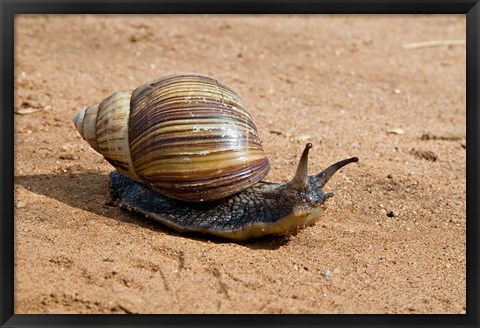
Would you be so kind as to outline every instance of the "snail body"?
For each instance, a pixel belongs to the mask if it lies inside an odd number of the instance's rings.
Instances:
[[[314,224],[322,214],[324,201],[334,194],[322,192],[322,188],[340,168],[350,163],[358,161],[356,157],[337,162],[318,174],[311,176],[307,175],[308,155],[311,144],[307,144],[303,152],[294,177],[291,181],[281,184],[261,181],[267,174],[270,166],[264,152],[254,123],[242,100],[230,89],[214,79],[199,74],[181,74],[166,77],[143,85],[133,91],[117,92],[100,103],[92,105],[79,112],[74,119],[75,126],[84,139],[109,162],[117,169],[109,174],[109,191],[112,204],[140,213],[179,231],[189,231],[207,233],[235,240],[241,240],[271,234],[287,234],[299,228]]]

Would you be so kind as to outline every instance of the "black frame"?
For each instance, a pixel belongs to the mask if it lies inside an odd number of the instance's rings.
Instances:
[[[338,327],[360,325],[376,326],[447,327],[478,327],[480,310],[478,278],[480,274],[478,256],[480,247],[479,238],[478,211],[479,197],[478,193],[479,177],[476,171],[479,167],[478,153],[479,145],[479,95],[480,5],[477,0],[439,0],[435,1],[415,0],[372,0],[365,2],[350,0],[302,0],[298,1],[286,0],[269,1],[265,0],[246,0],[231,2],[221,0],[197,1],[193,0],[113,1],[65,1],[53,0],[28,1],[0,0],[1,22],[1,65],[2,87],[0,91],[2,106],[0,113],[1,130],[0,139],[0,207],[1,211],[0,236],[1,243],[0,286],[1,294],[0,327],[31,326],[165,326],[263,326],[333,326]],[[467,69],[466,73],[467,83],[466,97],[467,105],[467,217],[467,313],[463,315],[278,315],[147,315],[124,316],[104,315],[14,315],[14,273],[13,170],[14,151],[13,147],[14,57],[14,15],[19,14],[48,14],[56,14],[149,14],[153,13],[184,14],[202,13],[207,14],[264,14],[306,13],[311,14],[329,13],[370,14],[466,14]]]

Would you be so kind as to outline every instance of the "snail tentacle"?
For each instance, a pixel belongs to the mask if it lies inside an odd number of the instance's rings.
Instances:
[[[336,163],[333,164],[321,172],[317,175],[315,177],[320,188],[322,188],[330,179],[337,171],[346,165],[353,162],[358,162],[358,157],[353,157],[351,158],[345,159]]]
[[[312,147],[312,143],[307,143],[304,150],[302,154],[297,168],[296,173],[291,183],[293,188],[295,188],[299,190],[306,190],[308,186],[308,157],[309,151]]]

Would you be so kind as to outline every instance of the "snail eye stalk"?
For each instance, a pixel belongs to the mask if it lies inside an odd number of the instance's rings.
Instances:
[[[341,168],[350,163],[354,162],[358,162],[358,157],[353,157],[351,158],[342,160],[338,162],[333,164],[321,172],[317,175],[315,177],[320,188],[322,188],[337,171]]]
[[[302,154],[297,168],[296,173],[292,181],[292,187],[298,190],[306,190],[308,187],[308,159],[309,151],[312,147],[312,143],[307,143],[309,144],[306,144],[305,148]]]

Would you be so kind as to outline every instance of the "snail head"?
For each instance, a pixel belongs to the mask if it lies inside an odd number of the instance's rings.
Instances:
[[[339,169],[352,162],[358,162],[358,158],[354,157],[342,160],[331,165],[317,175],[309,176],[307,172],[309,151],[312,147],[312,143],[307,143],[300,159],[294,178],[287,185],[287,187],[290,191],[300,195],[303,200],[303,202],[297,205],[299,212],[307,208],[311,209],[320,205],[327,199],[334,194],[330,192],[325,193],[322,189],[324,186]]]

